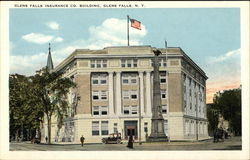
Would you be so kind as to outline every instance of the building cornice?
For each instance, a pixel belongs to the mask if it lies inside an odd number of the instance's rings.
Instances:
[[[125,46],[123,47],[107,47],[101,50],[78,49],[77,49],[70,55],[65,59],[58,65],[57,65],[53,71],[61,71],[63,70],[70,64],[74,61],[78,59],[107,59],[128,58],[154,58],[153,49],[157,49],[156,48],[149,46],[135,46],[127,47],[129,46]],[[185,60],[186,61],[192,66],[206,79],[208,78],[205,73],[180,47],[171,47],[169,48],[159,48],[159,49],[162,53],[163,54],[159,56],[163,58],[167,55],[168,60],[169,59],[176,58],[180,58]],[[112,51],[112,54],[109,54],[109,49],[130,49],[128,48],[132,48],[131,52],[128,54],[121,54],[120,55],[119,50],[116,51]],[[136,51],[132,49],[141,49],[147,50],[147,53]]]

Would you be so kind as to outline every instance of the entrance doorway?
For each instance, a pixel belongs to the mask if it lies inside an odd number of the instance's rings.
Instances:
[[[133,139],[138,139],[137,123],[137,121],[124,121],[124,127],[125,135],[125,139],[129,139],[127,138],[131,135],[135,138]]]

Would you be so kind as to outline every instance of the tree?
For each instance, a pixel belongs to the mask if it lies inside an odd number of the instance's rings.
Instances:
[[[36,134],[36,130],[40,127],[39,125],[43,118],[43,113],[39,105],[37,105],[36,100],[34,96],[34,92],[31,78],[26,76],[17,74],[14,74],[9,76],[9,91],[10,89],[9,95],[10,99],[9,103],[10,109],[9,108],[10,118],[10,139],[11,139],[15,138],[16,142],[18,140],[28,140],[32,139],[35,135]]]
[[[44,118],[46,115],[48,126],[48,132],[49,144],[51,141],[51,120],[52,116],[56,116],[59,121],[59,127],[63,124],[63,119],[67,114],[68,104],[66,98],[68,92],[71,87],[75,87],[75,83],[74,83],[68,78],[63,78],[61,74],[55,72],[49,73],[46,69],[42,69],[39,73],[33,76],[28,77],[23,75],[15,74],[9,76],[10,102],[9,100],[10,108],[9,112],[10,114],[10,138],[15,137],[16,140],[22,139],[31,140],[35,136],[37,131],[40,135],[40,124],[44,122]]]
[[[213,134],[218,125],[218,119],[219,111],[214,104],[207,104],[207,116],[209,124],[208,125],[208,130],[210,135],[214,135]]]
[[[67,95],[71,87],[75,87],[75,83],[69,78],[63,78],[61,73],[57,72],[49,72],[45,69],[43,69],[40,73],[32,77],[35,92],[34,93],[37,100],[36,100],[39,105],[42,106],[43,113],[45,114],[48,126],[48,142],[50,145],[51,141],[51,130],[52,116],[56,116],[59,121],[59,123],[62,123],[63,118],[67,116],[67,110],[69,106],[67,100]]]
[[[234,131],[235,131],[236,135],[241,135],[241,94],[241,90],[240,88],[238,89],[226,90],[222,92],[217,93],[214,98],[214,104],[216,108],[217,108],[224,118],[224,119],[229,121],[230,128]]]
[[[10,94],[9,99],[10,97],[10,112],[9,110],[10,116],[10,139],[13,135],[14,136],[16,141],[20,140],[19,139],[19,135],[22,133],[23,129],[23,125],[24,121],[23,112],[24,110],[22,109],[24,105],[25,100],[23,99],[27,98],[23,96],[26,91],[27,87],[26,86],[26,77],[21,75],[17,75],[17,74],[9,77],[9,82]]]

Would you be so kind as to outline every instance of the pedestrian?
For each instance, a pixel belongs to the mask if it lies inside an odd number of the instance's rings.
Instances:
[[[130,134],[127,147],[133,149],[133,136],[131,135]]]
[[[83,148],[83,144],[85,139],[83,136],[83,134],[81,138],[80,137],[81,145]]]
[[[47,144],[48,140],[48,137],[47,136],[45,138]]]

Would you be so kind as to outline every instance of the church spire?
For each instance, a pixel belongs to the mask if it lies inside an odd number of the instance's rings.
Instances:
[[[49,42],[49,51],[47,61],[47,67],[48,71],[49,71],[53,70],[54,66],[53,68],[53,63],[51,55],[51,51],[50,44]]]

